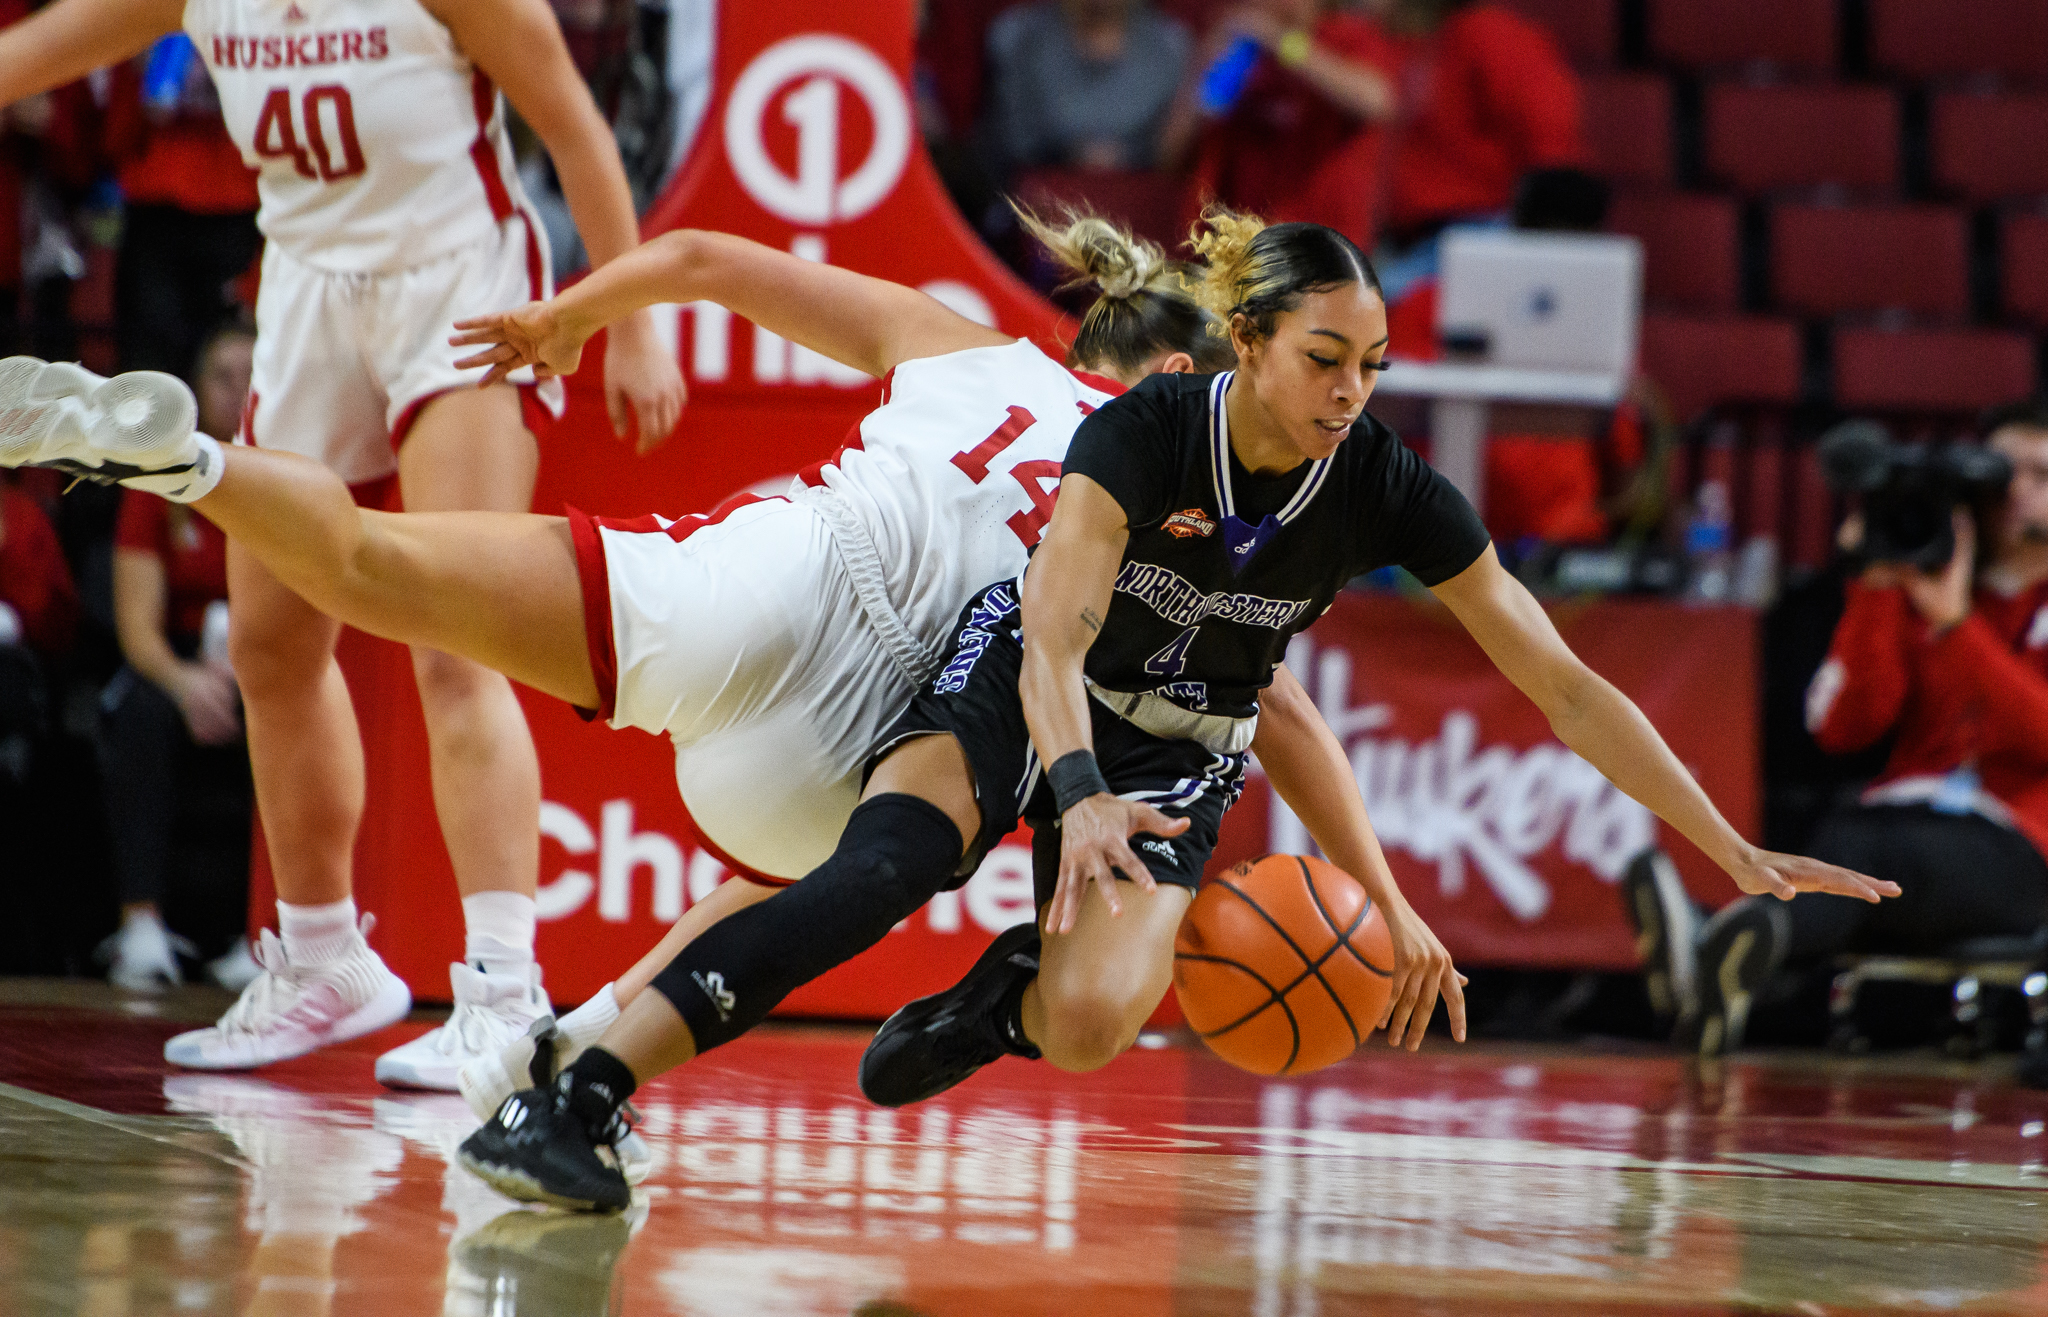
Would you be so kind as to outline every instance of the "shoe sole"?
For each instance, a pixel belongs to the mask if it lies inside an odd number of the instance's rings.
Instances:
[[[371,1034],[402,1020],[411,1008],[410,990],[393,974],[371,1001],[345,1017],[319,1039],[304,1047],[254,1059],[214,1059],[181,1060],[169,1054],[176,1037],[166,1043],[165,1061],[182,1069],[201,1071],[246,1071],[304,1056],[323,1048]]]
[[[95,384],[75,378],[84,372],[62,363],[47,363],[28,357],[0,359],[0,465],[49,464],[64,470],[113,476],[176,470],[196,424],[196,403],[189,388],[174,376],[152,371],[127,372]],[[64,414],[66,402],[84,411],[85,446],[83,452],[41,452]]]
[[[464,1168],[504,1195],[516,1201],[536,1203],[576,1212],[620,1212],[624,1207],[601,1203],[588,1199],[578,1199],[551,1192],[524,1171],[482,1159],[465,1150],[458,1152],[458,1160]]]

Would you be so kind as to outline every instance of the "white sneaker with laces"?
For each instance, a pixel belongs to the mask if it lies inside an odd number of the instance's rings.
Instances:
[[[458,1092],[458,1072],[467,1062],[497,1053],[551,1010],[540,984],[540,967],[532,965],[528,975],[491,974],[459,962],[450,965],[454,1010],[447,1023],[377,1058],[375,1079],[388,1086]]]
[[[196,950],[189,942],[170,933],[156,916],[142,915],[126,918],[121,929],[101,944],[102,955],[110,958],[109,981],[115,986],[129,991],[156,992],[184,982],[178,956],[180,950],[190,954]]]
[[[190,388],[172,375],[143,370],[104,378],[73,363],[52,363],[21,355],[0,360],[0,467],[46,466],[100,482],[141,479],[140,487],[169,495],[193,481],[203,463],[214,459],[195,436],[196,404]]]
[[[557,1028],[553,1015],[539,1017],[528,1030],[499,1049],[469,1060],[458,1069],[458,1086],[472,1113],[481,1121],[489,1121],[512,1093],[529,1087],[550,1087],[558,1076],[583,1050]],[[653,1169],[653,1149],[636,1129],[630,1127],[613,1147],[622,1173],[631,1185],[643,1184]]]
[[[374,924],[374,916],[364,915],[347,952],[333,961],[306,967],[291,965],[280,938],[264,929],[254,955],[262,971],[215,1026],[176,1035],[165,1044],[166,1061],[192,1069],[222,1070],[249,1069],[303,1055],[324,1046],[363,1036],[403,1019],[412,1004],[409,990],[364,940]]]

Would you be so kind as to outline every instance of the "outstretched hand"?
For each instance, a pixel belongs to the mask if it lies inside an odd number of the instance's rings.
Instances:
[[[478,387],[496,384],[521,367],[531,366],[539,379],[576,372],[584,344],[591,334],[569,329],[552,301],[531,302],[514,310],[457,321],[450,342],[452,346],[488,345],[484,349],[454,363],[460,369],[489,367]]]
[[[1156,882],[1145,864],[1130,847],[1130,837],[1140,833],[1163,837],[1177,836],[1190,826],[1188,818],[1173,819],[1152,806],[1100,792],[1077,802],[1064,813],[1061,824],[1060,868],[1054,894],[1048,904],[1042,928],[1047,935],[1072,932],[1088,885],[1093,882],[1102,892],[1113,916],[1121,914],[1122,903],[1117,891],[1118,872],[1148,892],[1156,890]]]
[[[1754,849],[1742,860],[1726,867],[1740,890],[1749,895],[1769,895],[1785,901],[1800,893],[1827,893],[1852,897],[1873,903],[1887,897],[1897,897],[1902,890],[1896,883],[1876,879],[1836,865],[1796,855]]]
[[[1386,1029],[1387,1044],[1416,1051],[1422,1043],[1439,994],[1445,1003],[1453,1038],[1462,1043],[1466,1038],[1466,1013],[1462,989],[1468,980],[1454,968],[1450,954],[1427,924],[1404,905],[1398,909],[1384,902],[1379,906],[1391,937],[1394,955],[1393,978],[1388,1005],[1377,1025]]]

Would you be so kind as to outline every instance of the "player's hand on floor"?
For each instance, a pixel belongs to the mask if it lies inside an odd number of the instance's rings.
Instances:
[[[1394,949],[1394,970],[1388,1009],[1378,1025],[1386,1029],[1387,1044],[1414,1051],[1420,1048],[1439,995],[1445,1003],[1454,1040],[1462,1043],[1466,1038],[1466,1014],[1462,989],[1467,980],[1455,970],[1450,954],[1427,924],[1409,908],[1395,909],[1382,902],[1381,909]]]
[[[452,346],[483,346],[483,350],[454,363],[461,369],[489,367],[478,387],[495,384],[515,370],[532,365],[538,377],[573,374],[578,368],[583,347],[589,335],[566,326],[554,302],[532,302],[511,311],[475,317],[455,322],[456,333],[449,340]]]
[[[1074,928],[1085,892],[1091,883],[1100,888],[1113,915],[1121,915],[1122,903],[1117,890],[1118,871],[1147,891],[1157,890],[1154,878],[1130,845],[1131,836],[1142,833],[1163,837],[1177,836],[1189,827],[1188,819],[1173,819],[1152,806],[1099,792],[1076,803],[1062,816],[1059,876],[1041,928],[1048,934],[1067,933]]]
[[[1876,879],[1849,869],[1802,856],[1753,849],[1748,856],[1727,868],[1739,889],[1748,895],[1770,895],[1786,901],[1801,892],[1821,892],[1853,897],[1874,903],[1886,897],[1897,897],[1902,889],[1895,883]]]
[[[661,343],[648,312],[642,311],[614,323],[609,330],[605,361],[605,392],[608,411],[615,435],[621,439],[636,436],[636,452],[644,455],[665,441],[675,428],[685,401],[685,388],[675,356]]]

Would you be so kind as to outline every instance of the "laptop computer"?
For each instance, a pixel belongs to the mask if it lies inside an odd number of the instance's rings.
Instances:
[[[1632,371],[1638,350],[1643,255],[1636,239],[1609,235],[1536,233],[1497,229],[1453,229],[1442,237],[1438,328],[1448,356],[1501,366],[1623,374]]]

